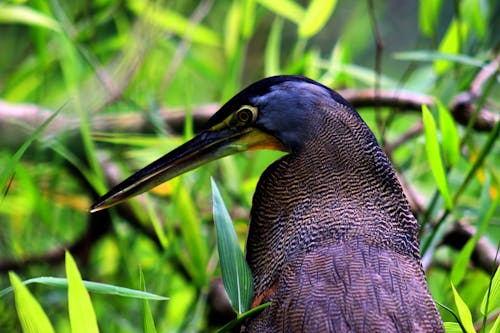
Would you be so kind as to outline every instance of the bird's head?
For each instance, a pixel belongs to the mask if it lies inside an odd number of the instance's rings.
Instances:
[[[140,170],[113,188],[91,207],[92,213],[112,206],[152,188],[187,171],[191,170],[210,161],[239,152],[254,149],[271,149],[289,152],[295,152],[300,150],[309,133],[305,126],[319,120],[322,115],[317,112],[319,104],[333,103],[351,111],[352,108],[339,94],[315,81],[301,76],[274,76],[259,81],[247,87],[232,98],[224,105],[208,120],[206,129],[192,139]]]

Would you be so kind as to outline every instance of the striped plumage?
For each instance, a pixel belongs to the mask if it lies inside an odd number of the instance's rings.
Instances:
[[[253,274],[255,292],[253,306],[271,301],[270,306],[243,324],[242,330],[256,332],[444,332],[439,314],[427,287],[419,255],[418,226],[389,161],[369,129],[354,109],[336,92],[312,80],[298,76],[276,76],[256,82],[233,97],[208,121],[208,128],[197,136],[136,173],[115,187],[92,207],[92,211],[104,209],[211,160],[247,149],[269,148],[282,150],[289,153],[268,167],[261,177],[254,195],[247,246],[247,259]]]
[[[302,147],[272,164],[261,177],[254,196],[247,247],[247,258],[254,274],[256,296],[270,294],[258,302],[272,301],[271,307],[247,324],[249,331],[360,332],[443,332],[440,318],[426,285],[424,274],[419,259],[418,226],[388,159],[376,142],[370,130],[355,111],[345,102],[332,99],[318,98],[309,114],[310,119],[300,130],[310,134],[304,138]]]

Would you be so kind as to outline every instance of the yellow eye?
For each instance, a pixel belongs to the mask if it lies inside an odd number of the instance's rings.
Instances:
[[[246,124],[251,122],[255,120],[256,114],[256,109],[252,107],[248,106],[244,106],[236,112],[236,118],[239,123],[243,123]]]

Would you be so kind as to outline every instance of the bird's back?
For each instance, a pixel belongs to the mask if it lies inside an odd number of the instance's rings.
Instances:
[[[280,277],[265,300],[271,302],[271,306],[249,323],[246,329],[252,332],[434,332],[443,332],[441,320],[427,287],[421,265],[411,257],[369,244],[362,240],[350,240],[343,242],[333,242],[291,259],[284,264]]]

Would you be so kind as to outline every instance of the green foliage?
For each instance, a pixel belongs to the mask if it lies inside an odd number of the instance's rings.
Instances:
[[[240,248],[237,236],[233,228],[233,224],[214,180],[212,179],[213,212],[217,235],[217,241],[222,277],[225,289],[233,307],[239,315],[249,310],[252,302],[253,294],[252,274],[250,269]]]
[[[69,314],[71,326],[71,331],[74,333],[85,333],[99,332],[97,324],[96,318],[90,297],[82,281],[81,276],[74,260],[70,254],[66,251],[66,271],[68,282],[68,300]]]
[[[66,298],[67,279],[46,276],[64,276],[64,248],[78,256],[82,275],[95,282],[83,281],[84,288],[92,294],[92,301],[71,320],[82,320],[93,311],[100,329],[105,332],[210,331],[225,324],[213,322],[211,284],[236,261],[243,265],[241,251],[246,237],[253,192],[262,171],[283,153],[258,151],[232,156],[193,171],[115,209],[91,217],[87,208],[114,183],[179,145],[201,127],[200,121],[243,87],[261,77],[278,74],[305,74],[335,89],[348,89],[364,97],[378,85],[382,93],[395,90],[394,106],[358,103],[358,111],[384,145],[405,187],[419,205],[414,207],[421,225],[422,250],[429,286],[436,300],[455,314],[439,308],[448,331],[462,331],[461,324],[471,329],[467,311],[484,333],[499,331],[499,273],[489,276],[491,269],[477,260],[478,243],[495,249],[500,242],[500,170],[499,122],[489,122],[487,130],[479,131],[473,123],[497,119],[500,92],[497,67],[493,66],[499,47],[497,32],[499,4],[496,0],[447,2],[440,0],[405,1],[396,7],[384,2],[373,2],[382,45],[380,72],[376,70],[375,40],[367,2],[275,0],[199,1],[23,1],[5,0],[0,6],[0,44],[7,52],[0,53],[0,184],[2,191],[0,208],[0,332],[26,331],[27,320],[43,326],[48,315],[55,331],[69,331],[71,323],[66,310],[74,297]],[[225,240],[231,239],[232,250],[219,251],[220,265],[216,259],[219,238],[212,222],[210,175],[216,177],[233,216],[236,242],[227,219]],[[18,298],[35,305],[24,286],[6,273],[10,268],[35,278],[23,281],[46,311],[24,312],[37,306],[18,306]],[[426,95],[431,106],[420,113],[412,106],[397,104],[408,96]],[[234,327],[258,308],[245,312],[250,302],[247,295],[236,319],[223,329]],[[472,232],[466,241],[448,234],[457,224]],[[465,96],[475,96],[466,113],[453,105]],[[233,304],[239,304],[237,287],[231,291]],[[87,298],[81,284],[76,297]],[[447,287],[452,282],[460,294]],[[492,260],[490,252],[482,261]],[[73,265],[73,276],[79,280]]]
[[[15,292],[16,306],[19,318],[20,319],[23,332],[28,333],[41,333],[46,332],[48,333],[55,332],[47,316],[37,301],[29,291],[23,284],[16,274],[11,272],[9,275],[11,282]]]
[[[426,105],[422,105],[422,116],[425,133],[425,145],[428,159],[434,178],[435,179],[439,190],[443,198],[448,209],[452,208],[453,204],[449,190],[445,170],[438,139],[437,127],[433,117]]]

